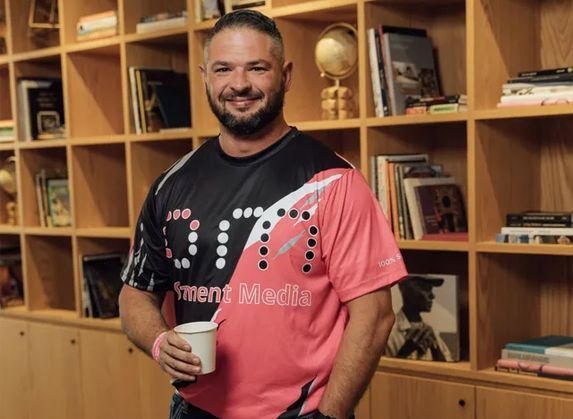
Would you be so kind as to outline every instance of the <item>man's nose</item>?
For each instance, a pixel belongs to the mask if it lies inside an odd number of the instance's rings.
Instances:
[[[230,85],[231,88],[237,93],[245,92],[251,90],[251,84],[248,75],[247,71],[240,69],[236,69],[233,71],[232,78]]]

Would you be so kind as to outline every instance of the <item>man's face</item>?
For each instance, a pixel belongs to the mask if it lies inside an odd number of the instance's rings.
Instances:
[[[207,95],[211,109],[222,125],[237,136],[248,136],[259,131],[281,114],[283,106],[285,92],[290,88],[291,64],[283,65],[277,51],[277,46],[269,36],[249,28],[230,28],[222,31],[213,38],[206,54],[206,63],[202,70]]]
[[[402,294],[404,305],[422,312],[431,312],[432,307],[435,296],[433,292],[433,285],[428,281],[417,279],[412,279],[407,281],[402,290]]]

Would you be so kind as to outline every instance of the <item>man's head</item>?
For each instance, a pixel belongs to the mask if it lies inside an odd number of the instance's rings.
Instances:
[[[416,275],[410,275],[403,281],[399,283],[399,288],[402,295],[403,305],[408,308],[408,310],[419,312],[431,312],[433,301],[435,297],[433,291],[433,287],[441,286],[445,279]]]
[[[290,87],[292,63],[285,63],[284,50],[281,34],[272,20],[258,12],[250,10],[240,10],[225,15],[218,21],[207,37],[204,49],[204,63],[201,67],[207,95],[212,110],[222,125],[235,135],[242,137],[248,137],[258,132],[281,116],[285,93]]]

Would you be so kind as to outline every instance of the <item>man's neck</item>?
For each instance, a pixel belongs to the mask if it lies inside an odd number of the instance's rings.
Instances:
[[[246,137],[237,136],[230,132],[223,126],[221,126],[220,145],[223,151],[228,155],[234,157],[246,157],[257,153],[267,148],[282,138],[290,129],[283,116],[281,114],[278,118],[258,132]]]

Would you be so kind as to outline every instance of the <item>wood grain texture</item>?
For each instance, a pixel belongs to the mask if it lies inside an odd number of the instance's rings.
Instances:
[[[28,351],[29,347],[28,338],[28,324],[24,321],[0,318],[0,408],[0,417],[14,419],[29,419],[29,370]]]
[[[532,419],[564,419],[573,416],[573,400],[554,397],[547,397],[537,396],[530,393],[510,391],[480,387],[476,387],[476,419],[505,419],[509,418]]]

